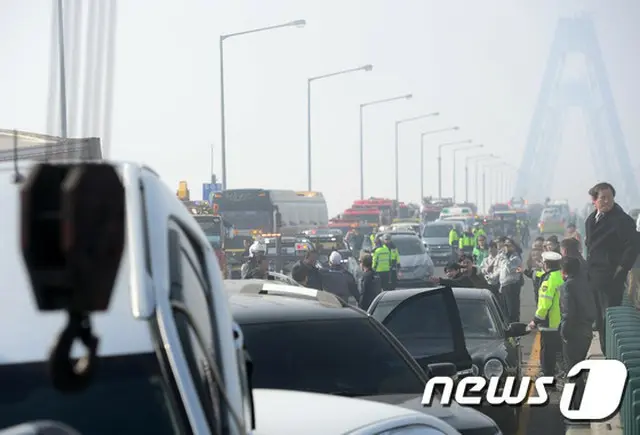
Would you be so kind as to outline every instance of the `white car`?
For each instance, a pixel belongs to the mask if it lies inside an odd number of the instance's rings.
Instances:
[[[211,245],[197,222],[172,191],[148,168],[131,164],[112,165],[124,188],[124,211],[119,222],[110,222],[110,228],[124,225],[125,242],[120,261],[109,270],[117,274],[107,310],[90,316],[92,332],[99,340],[96,352],[99,362],[84,388],[78,383],[71,392],[67,352],[61,353],[62,358],[51,358],[52,345],[61,343],[60,336],[72,316],[64,311],[39,311],[32,289],[32,284],[20,246],[26,244],[41,253],[43,242],[55,247],[56,228],[64,228],[65,242],[76,229],[92,230],[95,226],[52,225],[35,237],[21,238],[21,214],[20,189],[31,182],[29,175],[35,163],[22,161],[17,164],[28,183],[15,185],[13,162],[0,164],[0,201],[3,205],[3,224],[0,230],[0,274],[4,279],[0,299],[0,378],[3,383],[0,392],[0,427],[8,434],[40,433],[48,429],[67,434],[102,434],[151,433],[155,435],[192,433],[198,435],[220,433],[219,427],[224,427],[224,435],[246,435],[255,433],[254,412],[258,414],[265,435],[290,434],[291,425],[303,410],[347,410],[345,426],[337,428],[334,419],[321,412],[312,426],[292,433],[390,433],[386,431],[361,432],[374,423],[381,423],[381,416],[410,417],[411,411],[391,406],[382,414],[380,405],[371,402],[355,403],[356,412],[349,412],[351,398],[298,396],[295,401],[285,394],[272,393],[272,400],[258,392],[254,407],[248,380],[242,331],[232,319],[219,266]],[[49,287],[44,294],[60,296],[60,279],[76,274],[51,274],[62,262],[40,261],[36,264],[47,272],[39,277],[57,277],[56,286]],[[38,194],[35,209],[44,209],[47,222],[62,215],[54,199],[41,201],[43,194]],[[457,434],[448,427],[419,414],[414,423],[432,427],[427,434]],[[100,275],[108,267],[83,256],[77,264],[80,269],[88,264]],[[79,189],[90,194],[89,201],[98,211],[105,204],[93,189]],[[49,193],[62,191],[63,184],[55,185],[49,177],[42,185]],[[69,342],[70,357],[78,358],[86,354],[84,349]],[[103,222],[89,221],[99,229]]]
[[[256,389],[253,394],[256,413],[256,435],[304,434],[309,435],[459,435],[458,431],[438,418],[395,406],[363,400],[313,393],[282,390]]]

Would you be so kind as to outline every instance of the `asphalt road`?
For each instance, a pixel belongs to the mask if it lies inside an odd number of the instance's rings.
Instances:
[[[543,407],[529,407],[525,405],[521,413],[518,431],[514,434],[503,434],[507,435],[558,435],[565,434],[565,428],[559,408],[560,392],[550,392],[550,404]],[[540,342],[538,333],[532,333],[519,339],[522,349],[522,366],[524,375],[535,377],[539,371]],[[522,289],[521,298],[521,321],[528,323],[534,316],[536,304],[534,300],[533,288],[530,280],[525,277],[525,285]],[[436,276],[444,276],[444,271],[442,267],[436,267]]]

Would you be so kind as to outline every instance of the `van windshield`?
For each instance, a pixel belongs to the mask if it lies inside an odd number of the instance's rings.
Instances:
[[[137,433],[145,433],[161,435],[179,433],[173,426],[168,405],[169,401],[157,359],[154,353],[145,354],[102,357],[92,385],[85,391],[72,394],[63,394],[53,388],[48,372],[48,364],[43,362],[0,365],[0,429],[35,420],[53,420],[63,423],[84,434],[107,435]]]

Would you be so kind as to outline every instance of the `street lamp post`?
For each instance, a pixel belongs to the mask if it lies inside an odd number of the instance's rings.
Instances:
[[[481,144],[477,144],[468,146],[464,147],[456,148],[453,151],[453,199],[455,203],[456,195],[456,181],[457,153],[460,151],[464,151],[474,149],[481,148],[485,145]]]
[[[399,126],[402,124],[419,120],[430,117],[439,116],[439,112],[433,112],[422,115],[395,121],[395,145],[394,149],[395,167],[395,197],[396,201],[399,201]]]
[[[483,154],[481,155],[476,155],[468,156],[465,160],[465,202],[469,202],[469,165],[470,161],[477,160],[475,161],[490,158],[495,158],[494,154]],[[478,175],[476,170],[475,190],[476,195],[475,202],[478,206],[478,193],[479,189],[478,182]]]
[[[219,54],[220,76],[220,107],[221,135],[221,155],[222,177],[222,189],[225,190],[227,186],[226,155],[226,134],[225,111],[224,65],[224,55],[223,44],[225,40],[233,37],[251,34],[273,30],[288,27],[302,27],[306,25],[306,20],[296,20],[287,23],[259,28],[228,34],[219,35]]]
[[[472,140],[460,140],[462,141],[457,141],[440,144],[438,146],[438,197],[442,199],[442,150],[449,147],[463,144],[467,144],[472,142]]]
[[[460,127],[456,126],[446,128],[429,131],[421,133],[420,154],[420,190],[421,194],[420,199],[422,203],[424,196],[424,144],[425,146],[424,140],[425,136],[433,134],[442,133],[450,131],[458,131]]]
[[[308,164],[308,191],[312,191],[312,159],[311,144],[312,140],[311,129],[311,86],[312,82],[319,80],[350,73],[361,71],[371,71],[374,65],[368,64],[360,67],[347,69],[335,72],[308,78],[307,89],[307,142]]]
[[[405,95],[399,96],[383,99],[372,101],[365,103],[360,104],[359,120],[360,157],[360,200],[364,199],[364,173],[363,169],[364,165],[364,156],[363,133],[363,116],[364,108],[370,106],[392,102],[404,99],[408,100],[412,98],[412,94],[407,94]]]
[[[476,204],[479,204],[480,196],[479,194],[480,190],[479,178],[480,170],[480,165],[483,161],[492,160],[498,159],[498,157],[494,155],[491,155],[486,157],[480,158],[476,160],[475,168],[475,172],[476,194]],[[482,200],[484,204],[484,195],[482,199]]]

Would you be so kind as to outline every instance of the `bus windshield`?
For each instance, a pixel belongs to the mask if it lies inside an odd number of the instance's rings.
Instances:
[[[267,232],[271,231],[273,226],[271,225],[272,217],[271,213],[267,211],[244,210],[242,211],[222,211],[221,213],[224,219],[230,222],[237,230],[261,230]]]

